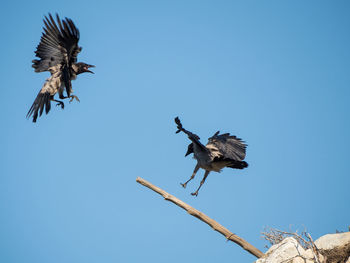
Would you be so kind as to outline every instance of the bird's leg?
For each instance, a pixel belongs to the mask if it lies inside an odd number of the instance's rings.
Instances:
[[[61,101],[52,99],[54,100],[51,101],[59,102],[55,105],[57,106],[60,105],[63,110],[64,108],[64,103]]]
[[[200,167],[199,166],[198,164],[197,164],[194,170],[192,175],[189,180],[184,183],[180,183],[185,189],[187,184],[187,183],[192,180],[195,176]]]
[[[211,171],[207,171],[207,169],[202,180],[200,183],[200,185],[196,191],[197,192],[191,193],[191,195],[196,196],[198,196],[198,192],[201,187],[204,183],[206,179],[210,172]]]
[[[70,104],[74,99],[79,102],[80,102],[79,98],[77,96],[73,95],[72,95],[68,98],[71,98],[69,102]]]

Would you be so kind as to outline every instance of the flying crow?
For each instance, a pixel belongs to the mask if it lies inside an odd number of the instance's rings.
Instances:
[[[56,13],[57,24],[50,13],[44,20],[45,27],[39,44],[35,52],[37,57],[40,58],[32,61],[35,72],[40,72],[49,71],[52,75],[47,79],[27,114],[27,118],[33,116],[33,122],[36,122],[38,115],[41,116],[45,107],[46,114],[51,110],[51,101],[55,101],[60,105],[63,110],[64,106],[64,102],[53,99],[57,92],[60,99],[70,98],[70,102],[74,99],[79,100],[77,96],[71,94],[73,91],[71,81],[76,79],[77,75],[87,72],[94,73],[88,69],[95,66],[81,62],[77,63],[77,55],[83,49],[78,46],[79,36],[79,31],[76,27],[71,19],[66,18],[62,21]],[[64,96],[64,89],[66,92],[67,96]]]
[[[186,156],[192,153],[194,154],[194,158],[197,160],[197,164],[190,179],[181,185],[185,188],[188,182],[194,178],[200,167],[205,170],[204,176],[196,192],[190,194],[197,196],[199,190],[204,183],[207,177],[211,171],[220,172],[225,167],[240,169],[248,168],[248,164],[244,160],[246,153],[246,144],[239,138],[232,136],[228,133],[219,135],[219,131],[209,138],[206,147],[200,142],[200,137],[184,129],[178,117],[174,118],[178,129],[175,133],[184,132],[192,142],[189,144]]]

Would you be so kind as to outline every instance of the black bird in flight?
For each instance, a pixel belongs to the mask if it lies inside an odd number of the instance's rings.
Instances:
[[[71,81],[76,79],[77,75],[87,72],[94,73],[88,69],[95,66],[81,62],[77,62],[77,55],[83,49],[78,46],[79,37],[79,31],[76,27],[71,19],[66,18],[62,21],[56,13],[57,24],[50,13],[47,18],[45,15],[43,33],[40,42],[35,52],[37,57],[40,58],[32,61],[35,72],[40,72],[49,71],[51,75],[44,84],[27,114],[27,118],[33,116],[33,122],[36,122],[38,115],[41,116],[45,107],[46,114],[51,110],[51,101],[57,102],[63,110],[64,106],[64,102],[54,99],[55,94],[58,93],[60,99],[70,98],[70,103],[74,99],[79,100],[77,96],[71,94],[73,91]],[[64,96],[64,89],[66,92],[67,96]]]
[[[248,164],[244,160],[246,153],[246,144],[239,138],[232,136],[228,133],[220,135],[218,130],[213,136],[209,138],[206,147],[200,142],[200,137],[184,129],[178,117],[174,118],[178,129],[175,133],[183,132],[188,135],[188,138],[193,142],[189,144],[186,156],[192,153],[194,154],[194,158],[197,160],[197,164],[190,179],[181,185],[185,188],[188,182],[194,178],[200,167],[205,170],[204,176],[197,190],[191,195],[197,196],[199,190],[204,183],[207,177],[211,171],[220,172],[225,167],[240,169],[248,168]]]

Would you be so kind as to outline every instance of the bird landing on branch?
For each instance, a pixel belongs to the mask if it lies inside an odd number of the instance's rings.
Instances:
[[[225,167],[237,169],[243,169],[248,167],[248,163],[244,161],[246,154],[246,150],[247,144],[239,138],[232,136],[229,133],[221,134],[218,130],[214,135],[208,139],[207,145],[203,145],[200,141],[200,137],[197,135],[183,128],[182,124],[179,118],[177,117],[174,119],[178,129],[176,133],[182,132],[186,134],[191,141],[186,152],[185,156],[193,153],[194,157],[197,161],[197,164],[190,179],[181,185],[185,188],[188,182],[194,178],[200,167],[205,170],[204,176],[198,188],[192,195],[197,196],[199,190],[204,183],[207,177],[211,171],[219,172]]]

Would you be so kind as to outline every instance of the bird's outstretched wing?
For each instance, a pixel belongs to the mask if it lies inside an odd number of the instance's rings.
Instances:
[[[188,135],[189,139],[193,140],[194,139],[199,141],[200,139],[201,138],[197,135],[192,133],[193,132],[188,131],[185,129],[184,129],[180,120],[179,117],[176,117],[175,119],[175,123],[177,124],[178,131],[177,129],[176,133],[182,132],[181,131]]]
[[[229,159],[235,161],[243,161],[245,157],[246,153],[246,149],[247,145],[241,139],[236,137],[237,136],[232,136],[228,133],[219,135],[219,131],[213,135],[213,136],[208,139],[208,144],[205,146],[208,148],[214,149],[217,151],[221,158],[225,159]]]
[[[176,117],[175,119],[175,123],[177,124],[178,131],[177,129],[176,133],[182,132],[181,131],[188,135],[188,138],[194,143],[200,147],[205,151],[207,151],[206,147],[200,142],[200,137],[197,135],[183,128],[182,124],[179,118],[180,117]],[[186,154],[186,156],[191,153],[193,152],[193,144],[190,144],[188,150],[188,151]]]
[[[35,52],[38,59],[33,60],[33,65],[32,66],[36,72],[50,71],[53,66],[60,64],[60,69],[62,73],[62,78],[64,82],[68,97],[70,95],[72,89],[71,82],[71,65],[77,61],[77,56],[81,49],[78,45],[79,37],[79,31],[76,27],[71,19],[66,18],[62,21],[56,13],[57,24],[50,13],[44,20],[45,27],[43,29],[44,31],[42,35],[41,40]]]

